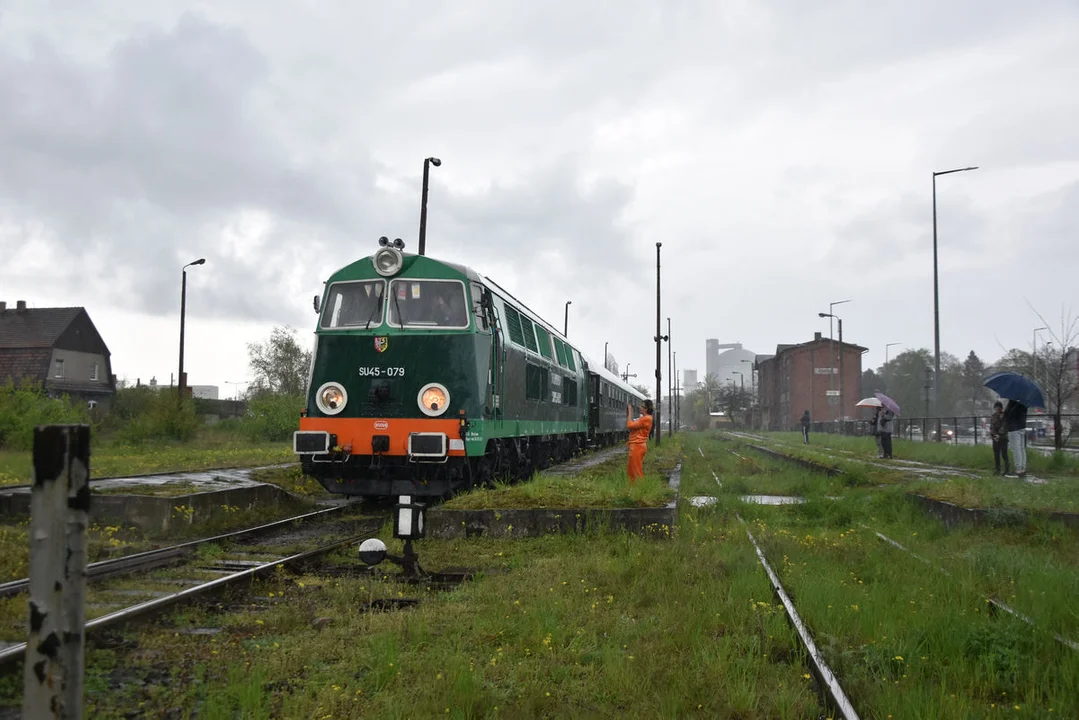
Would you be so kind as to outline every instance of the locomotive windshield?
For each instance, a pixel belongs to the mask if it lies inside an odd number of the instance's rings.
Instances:
[[[376,327],[382,324],[384,309],[382,301],[385,290],[385,280],[369,280],[367,281],[335,283],[331,288],[322,319],[322,327],[327,329],[365,327]]]
[[[392,280],[390,288],[389,304],[389,324],[407,327],[432,327],[462,329],[469,327],[468,307],[463,282],[456,280],[399,280]]]

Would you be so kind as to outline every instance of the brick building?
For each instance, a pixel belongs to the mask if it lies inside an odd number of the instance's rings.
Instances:
[[[812,341],[800,344],[778,346],[774,356],[757,356],[758,380],[761,421],[765,429],[780,430],[796,429],[804,411],[808,409],[813,422],[822,422],[857,416],[855,405],[861,398],[862,355],[868,349],[851,343],[841,343],[824,338],[817,331]],[[840,379],[842,379],[842,406],[840,406]]]

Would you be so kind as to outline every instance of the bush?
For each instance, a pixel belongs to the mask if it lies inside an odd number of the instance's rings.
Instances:
[[[184,441],[192,439],[198,430],[199,422],[194,410],[194,402],[190,399],[185,399],[182,404],[178,402],[175,392],[155,389],[147,386],[118,389],[109,414],[102,425],[102,429],[111,432],[119,441],[135,443],[151,440],[177,440]]]
[[[79,423],[90,423],[89,412],[84,403],[72,401],[67,395],[57,398],[50,398],[45,392],[41,383],[24,382],[18,388],[10,381],[0,387],[0,448],[15,450],[31,450],[33,443],[33,430],[36,425]]]
[[[304,396],[262,394],[248,400],[246,415],[238,425],[242,432],[251,439],[274,442],[289,440],[298,426],[300,410],[306,405]]]

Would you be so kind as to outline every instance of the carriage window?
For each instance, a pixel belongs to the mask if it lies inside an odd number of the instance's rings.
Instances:
[[[382,298],[385,288],[385,280],[371,280],[356,282],[344,282],[336,283],[331,286],[328,299],[325,305],[321,322],[321,327],[329,329],[347,327],[367,326],[374,327],[382,324],[383,312]]]
[[[468,306],[463,283],[455,280],[398,280],[392,281],[388,300],[389,310],[389,324],[408,327],[430,327],[464,329],[469,327]]]

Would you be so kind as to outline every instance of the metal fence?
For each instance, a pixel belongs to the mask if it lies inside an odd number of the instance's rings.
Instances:
[[[990,445],[992,441],[989,432],[990,420],[989,416],[949,416],[945,417],[921,417],[907,418],[899,417],[894,420],[893,437],[916,441],[938,441],[938,422],[941,441],[959,445],[985,444]],[[1028,444],[1050,448],[1054,445],[1054,420],[1052,416],[1042,415],[1028,415],[1027,432]],[[871,435],[870,420],[857,420],[817,422],[811,424],[811,431],[856,436]],[[1061,416],[1062,431],[1066,447],[1079,446],[1079,414],[1065,414]]]

